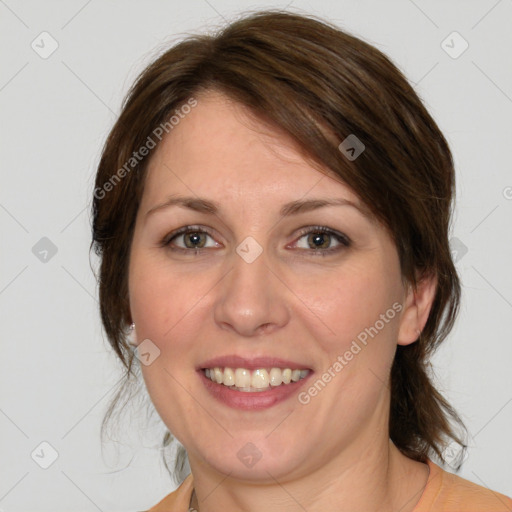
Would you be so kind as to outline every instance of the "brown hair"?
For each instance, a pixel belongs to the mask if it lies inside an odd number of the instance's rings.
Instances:
[[[277,10],[268,10],[245,15],[212,35],[190,36],[169,49],[142,72],[127,95],[122,111],[105,144],[96,177],[93,205],[93,247],[102,260],[99,271],[99,290],[101,317],[108,340],[126,369],[127,382],[132,375],[134,355],[126,343],[126,330],[130,321],[127,278],[129,252],[136,214],[143,190],[148,158],[140,159],[129,173],[125,165],[137,150],[146,144],[156,128],[166,122],[175,110],[201,91],[215,89],[248,107],[260,118],[285,131],[299,144],[309,159],[334,173],[355,192],[389,231],[397,247],[404,281],[414,286],[423,275],[437,276],[437,289],[429,318],[419,339],[411,345],[398,347],[391,370],[390,438],[407,457],[424,462],[428,456],[436,455],[443,461],[443,449],[450,439],[463,444],[453,428],[451,420],[465,430],[464,425],[454,410],[434,387],[428,372],[428,359],[453,326],[460,302],[460,284],[451,256],[448,237],[455,177],[452,157],[446,140],[405,77],[385,55],[369,44],[320,19]],[[351,133],[364,143],[365,150],[351,162],[337,146]],[[122,393],[121,389],[105,417],[102,431]],[[113,183],[114,173],[125,166],[122,178]],[[172,440],[172,434],[166,432],[164,447]]]

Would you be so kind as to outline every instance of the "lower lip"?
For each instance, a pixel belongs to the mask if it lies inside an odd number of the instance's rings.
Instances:
[[[306,377],[296,382],[292,382],[289,384],[283,384],[267,391],[253,392],[245,392],[233,390],[222,384],[217,383],[206,377],[203,370],[198,370],[199,375],[208,391],[219,401],[233,408],[248,410],[260,410],[269,408],[283,401],[296,394],[299,388],[302,387],[312,374],[311,369]]]

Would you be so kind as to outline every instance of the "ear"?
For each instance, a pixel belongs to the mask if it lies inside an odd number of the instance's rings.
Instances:
[[[417,281],[416,288],[409,284],[407,287],[403,314],[400,320],[400,325],[398,335],[398,345],[409,345],[417,340],[427,321],[434,300],[437,287],[437,276],[433,275],[426,275]]]

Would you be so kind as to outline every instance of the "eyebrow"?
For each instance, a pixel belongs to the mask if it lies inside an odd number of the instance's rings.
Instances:
[[[365,216],[371,218],[372,216],[367,207],[358,202],[354,202],[343,198],[317,198],[313,199],[292,201],[283,205],[280,211],[280,216],[285,217],[311,211],[328,206],[350,206],[356,209]],[[163,202],[149,209],[146,213],[146,219],[155,213],[173,206],[177,206],[187,209],[206,214],[217,215],[221,208],[220,203],[200,197],[173,195]]]

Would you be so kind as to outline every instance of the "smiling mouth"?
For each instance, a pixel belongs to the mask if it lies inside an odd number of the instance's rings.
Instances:
[[[310,373],[310,369],[296,369],[272,367],[273,368],[260,368],[252,370],[244,368],[215,367],[213,368],[204,368],[201,370],[210,381],[215,382],[235,391],[248,392],[258,392],[267,391],[280,386],[285,386],[303,379]]]

